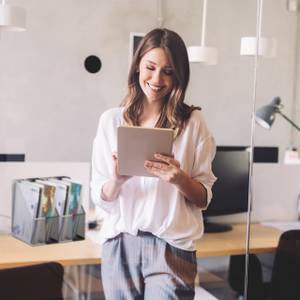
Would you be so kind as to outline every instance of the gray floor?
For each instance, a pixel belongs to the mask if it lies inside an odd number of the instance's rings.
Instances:
[[[239,299],[239,297],[236,293],[236,292],[231,289],[227,282],[227,272],[216,272],[215,275],[223,279],[223,281],[221,282],[202,283],[201,286],[208,291],[218,299],[223,300],[235,300]]]

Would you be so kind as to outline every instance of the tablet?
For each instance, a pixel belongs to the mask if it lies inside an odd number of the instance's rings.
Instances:
[[[117,146],[119,170],[120,175],[141,176],[145,176],[156,177],[145,170],[144,164],[145,160],[154,160],[154,154],[157,153],[172,155],[173,137],[173,130],[164,128],[152,128],[138,127],[134,126],[130,127],[120,126],[117,130]]]

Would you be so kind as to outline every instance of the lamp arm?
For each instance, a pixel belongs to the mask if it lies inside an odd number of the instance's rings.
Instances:
[[[285,119],[294,127],[299,131],[300,131],[300,127],[297,125],[290,119],[279,110],[277,110],[277,114],[278,113]]]

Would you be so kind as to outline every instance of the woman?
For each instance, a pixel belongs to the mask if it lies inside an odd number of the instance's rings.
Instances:
[[[183,102],[189,79],[189,64],[185,44],[178,34],[166,29],[154,29],[143,38],[134,56],[128,79],[128,93],[121,107],[108,110],[102,114],[94,143],[92,163],[92,180],[91,184],[93,201],[106,212],[101,234],[103,243],[102,258],[102,277],[106,299],[193,299],[196,268],[195,241],[203,235],[203,224],[201,210],[206,208],[212,196],[211,191],[215,178],[211,170],[211,165],[215,152],[215,143],[204,121],[200,108],[189,106]],[[117,129],[119,125],[174,128],[173,156],[156,154],[156,161],[145,161],[144,165],[147,171],[157,177],[134,177],[122,176],[118,173],[117,142]]]

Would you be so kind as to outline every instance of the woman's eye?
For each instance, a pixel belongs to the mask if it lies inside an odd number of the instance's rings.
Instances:
[[[154,69],[154,67],[150,66],[146,66],[146,69],[153,71]]]
[[[164,70],[164,73],[169,76],[171,76],[173,73],[173,71],[171,70]]]

